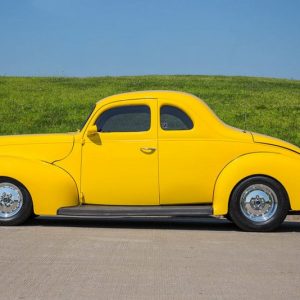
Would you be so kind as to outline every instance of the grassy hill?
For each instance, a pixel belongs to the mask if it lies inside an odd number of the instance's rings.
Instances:
[[[135,77],[106,77],[84,78],[65,78],[51,77],[47,78],[25,77],[0,77],[0,135],[13,134],[59,132],[73,131],[80,127],[82,123],[86,118],[93,104],[98,100],[109,95],[129,91],[158,89],[163,90],[175,90],[193,93],[206,101],[222,120],[231,125],[249,130],[271,135],[288,141],[300,146],[300,81],[264,78],[209,76],[137,76]]]

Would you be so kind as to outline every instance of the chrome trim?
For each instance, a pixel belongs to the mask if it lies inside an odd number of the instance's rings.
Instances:
[[[245,189],[240,198],[240,207],[241,211],[246,218],[254,222],[260,223],[268,220],[272,218],[275,214],[277,210],[278,206],[278,199],[276,194],[272,188],[266,185],[262,184],[253,184]]]
[[[156,148],[150,147],[144,147],[139,149],[141,150],[141,151],[145,153],[152,153],[156,151]]]
[[[0,219],[4,219],[12,217],[18,213],[21,209],[23,205],[23,196],[21,190],[15,185],[11,183],[6,182],[2,182],[1,184],[0,182]]]

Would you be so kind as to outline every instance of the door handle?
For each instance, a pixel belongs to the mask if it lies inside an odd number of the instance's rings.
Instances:
[[[152,153],[156,151],[156,148],[150,147],[144,147],[140,148],[141,151],[145,153],[149,153],[148,154]]]

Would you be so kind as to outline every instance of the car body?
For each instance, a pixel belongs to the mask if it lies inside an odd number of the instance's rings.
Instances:
[[[21,223],[28,218],[32,211],[37,215],[54,216],[59,214],[79,216],[168,215],[185,215],[202,214],[229,216],[241,229],[264,231],[276,229],[290,211],[300,211],[300,149],[296,146],[274,138],[234,128],[224,124],[202,100],[190,94],[170,91],[146,91],[121,94],[108,97],[98,102],[81,130],[73,133],[12,136],[0,137],[0,224],[13,225]],[[27,202],[29,207],[23,207]]]

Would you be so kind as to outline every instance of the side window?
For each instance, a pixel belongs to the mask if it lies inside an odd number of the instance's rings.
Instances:
[[[162,129],[165,130],[189,130],[193,128],[193,123],[189,116],[184,112],[180,109],[173,106],[170,106],[166,105],[161,107],[160,112],[160,124]]]
[[[123,106],[112,108],[102,113],[95,123],[99,132],[133,132],[148,131],[150,128],[150,108],[145,105],[137,105],[135,106]]]

